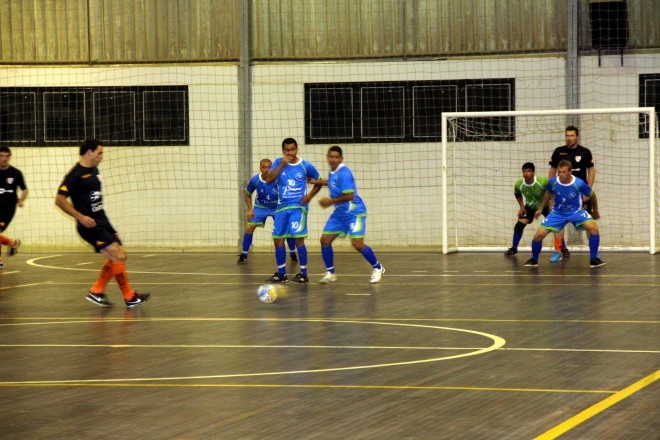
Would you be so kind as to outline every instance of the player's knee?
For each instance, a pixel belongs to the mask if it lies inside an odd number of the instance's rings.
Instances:
[[[359,239],[353,239],[351,242],[352,246],[359,252],[361,252],[364,250],[365,246],[365,244],[363,240]]]
[[[514,228],[514,232],[517,233],[522,234],[527,224],[520,221],[519,221],[515,224]]]
[[[113,242],[101,251],[108,259],[114,263],[123,262],[127,259],[127,255],[122,246],[120,246],[117,242]]]
[[[533,240],[539,242],[540,242],[544,239],[547,234],[546,230],[539,228],[534,235]]]
[[[586,230],[589,235],[599,235],[599,232],[598,223],[594,221],[590,221],[592,222],[589,222],[584,225],[584,229]]]

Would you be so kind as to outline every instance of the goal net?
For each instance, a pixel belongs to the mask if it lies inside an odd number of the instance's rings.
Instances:
[[[524,162],[534,162],[537,176],[548,176],[550,157],[555,148],[564,144],[565,127],[569,125],[577,126],[580,131],[579,143],[592,151],[596,172],[594,188],[597,194],[600,216],[601,248],[611,250],[645,250],[653,254],[659,250],[655,240],[660,232],[660,183],[657,178],[660,174],[660,167],[655,153],[657,118],[653,108],[609,109],[446,113],[442,115],[442,153],[443,253],[465,250],[503,250],[510,247],[518,209],[514,194],[514,184],[522,175],[521,167]],[[582,233],[569,226],[565,237],[570,250],[588,250],[588,242]],[[540,221],[536,220],[524,230],[520,246],[529,248],[534,233]],[[545,239],[544,246],[552,247],[552,239]]]

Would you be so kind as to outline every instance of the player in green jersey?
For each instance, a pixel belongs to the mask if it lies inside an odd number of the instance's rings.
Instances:
[[[516,181],[514,188],[514,195],[519,205],[518,216],[518,220],[514,227],[514,231],[512,243],[512,247],[505,252],[505,256],[511,256],[517,254],[518,250],[518,245],[522,237],[523,231],[528,224],[532,223],[535,217],[535,213],[541,206],[542,200],[546,190],[548,179],[540,176],[535,176],[535,166],[532,162],[527,162],[522,165],[522,178]],[[543,209],[543,215],[546,216],[551,206],[548,203]]]

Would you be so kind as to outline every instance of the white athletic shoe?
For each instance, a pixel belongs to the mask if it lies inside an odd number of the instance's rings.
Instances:
[[[373,269],[370,281],[370,283],[377,283],[381,280],[382,276],[385,272],[385,268],[381,265],[381,269]]]
[[[319,281],[322,284],[326,284],[335,282],[337,279],[337,277],[336,273],[326,272],[325,276]]]

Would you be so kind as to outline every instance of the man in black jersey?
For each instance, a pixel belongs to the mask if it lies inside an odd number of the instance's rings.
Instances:
[[[0,146],[0,245],[7,245],[9,246],[9,255],[12,256],[16,254],[17,250],[21,243],[20,239],[13,239],[8,237],[2,233],[7,229],[15,214],[17,207],[23,207],[26,199],[29,193],[23,176],[20,170],[10,165],[11,151],[9,147],[5,146]],[[5,266],[0,258],[0,270]],[[0,254],[3,247],[0,246]]]
[[[103,145],[97,139],[89,139],[82,144],[79,150],[81,159],[68,173],[64,178],[58,189],[55,201],[56,205],[66,213],[76,219],[78,234],[86,241],[94,247],[95,251],[104,255],[107,259],[95,283],[86,296],[87,300],[101,307],[109,307],[113,305],[107,300],[104,290],[110,278],[114,277],[124,297],[126,306],[130,308],[144,304],[149,297],[150,293],[138,293],[132,289],[129,283],[125,267],[126,254],[117,232],[110,223],[104,210],[100,173],[97,167],[103,157]]]
[[[577,177],[584,180],[592,189],[595,181],[596,172],[594,160],[591,152],[589,149],[578,144],[579,140],[579,129],[572,125],[565,128],[565,138],[566,144],[555,149],[549,162],[550,167],[548,175],[549,179],[556,175],[558,163],[562,160],[569,160],[572,164],[572,174]],[[555,250],[550,261],[555,262],[560,260],[564,257],[570,256],[570,252],[567,248],[564,239],[564,232],[563,230],[555,236]],[[585,208],[590,215],[595,219],[599,218],[597,206],[597,201],[594,193],[591,199],[585,204]]]

